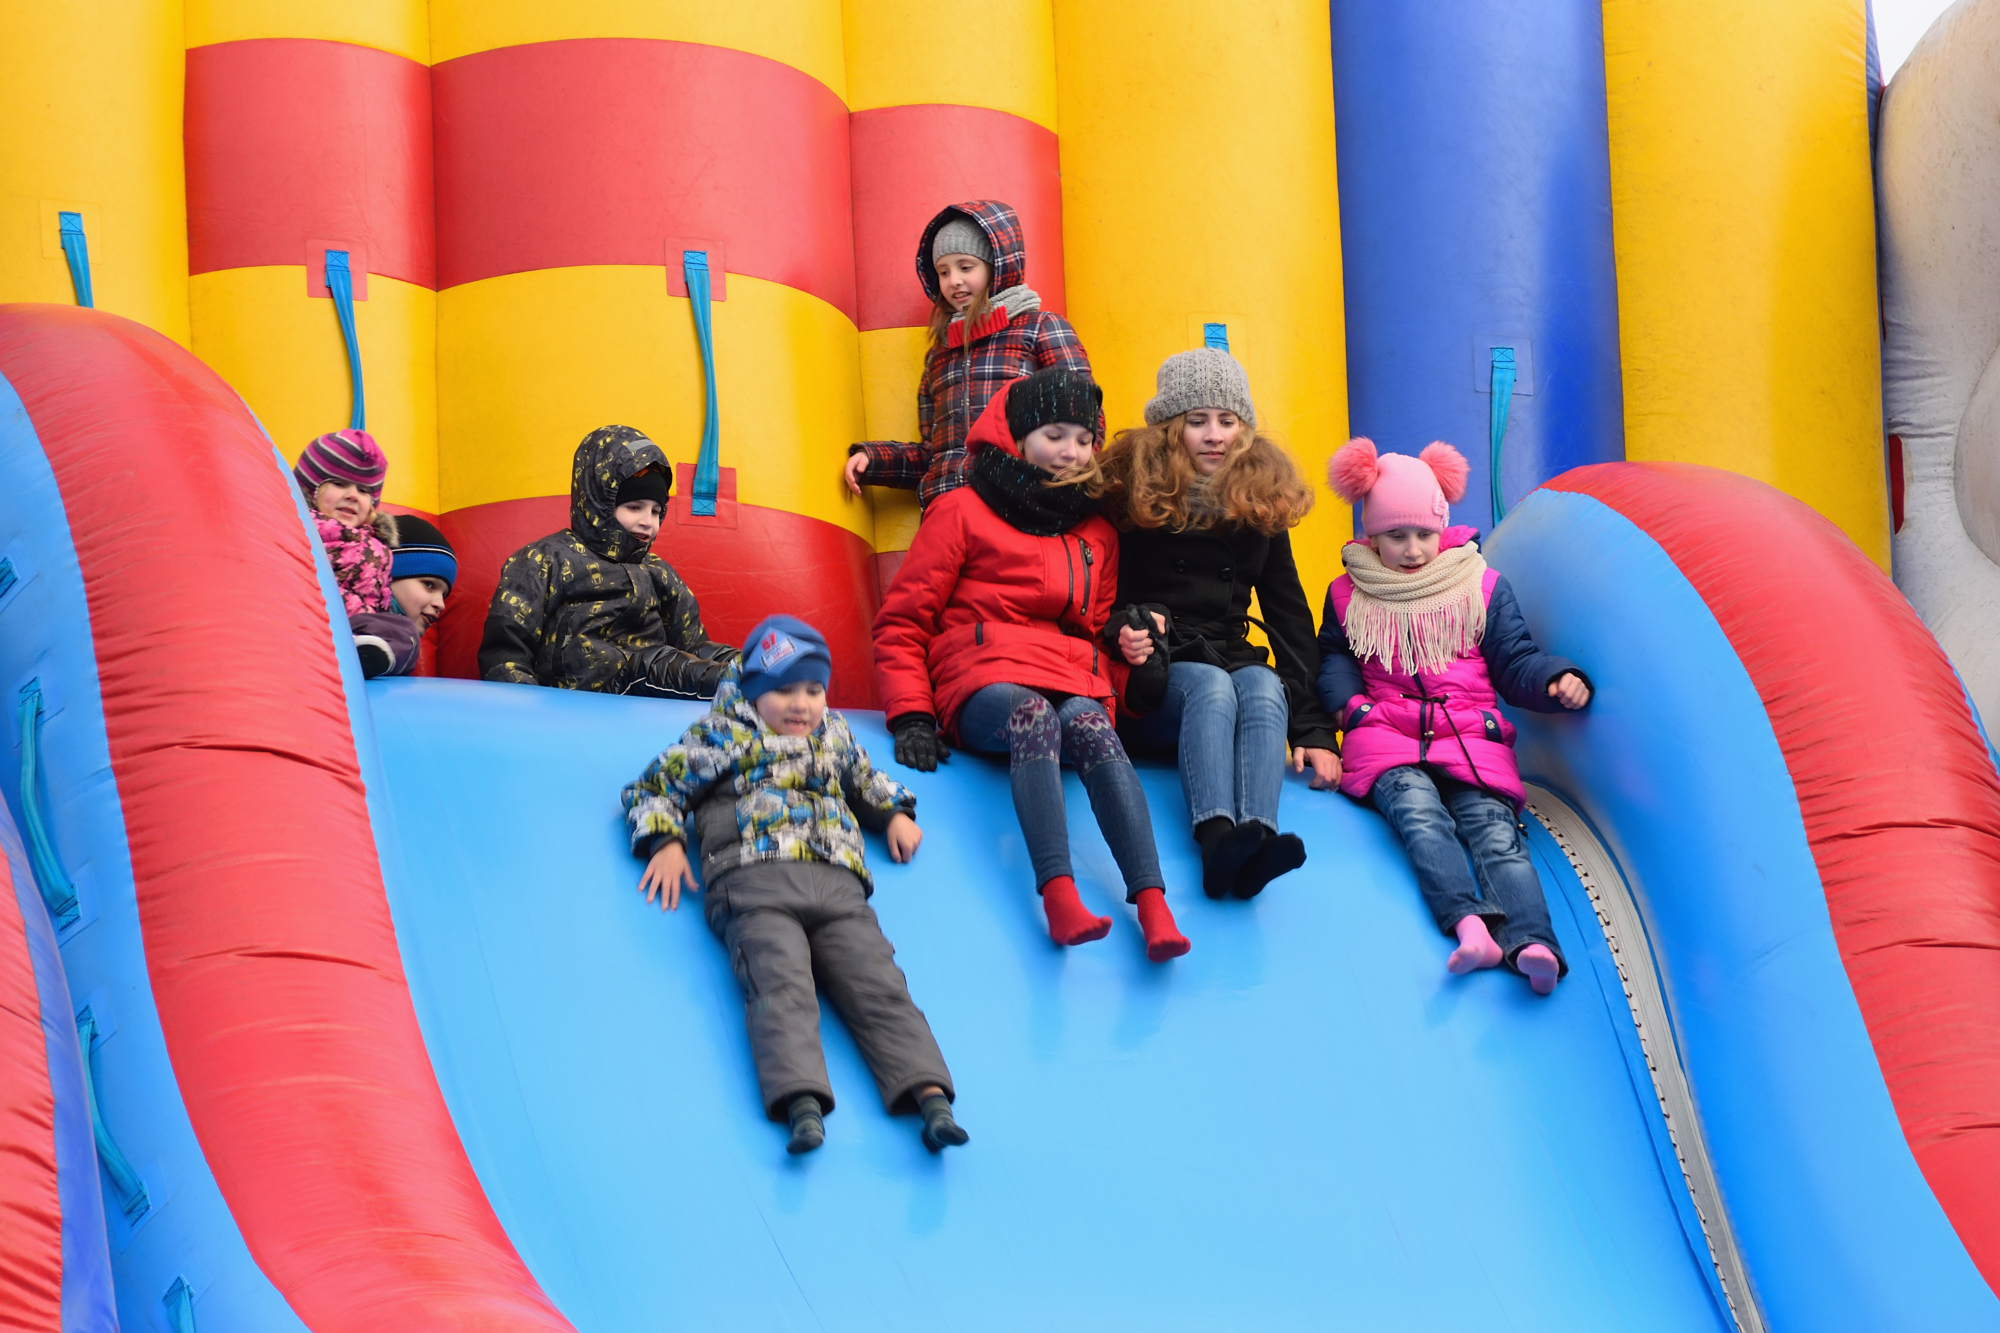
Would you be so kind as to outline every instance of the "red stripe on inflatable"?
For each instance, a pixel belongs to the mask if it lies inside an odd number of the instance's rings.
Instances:
[[[0,854],[0,1329],[53,1330],[61,1328],[62,1226],[54,1136],[55,1099],[51,1085],[36,976],[7,858]]]
[[[926,224],[946,205],[970,199],[996,199],[1013,205],[1022,222],[1027,260],[1026,284],[1041,295],[1043,309],[1065,314],[1061,192],[1057,135],[1034,122],[1008,113],[970,106],[929,104],[887,107],[852,115],[853,237],[861,329],[925,326],[932,310],[915,271],[916,250]]]
[[[50,461],[75,540],[92,627],[109,753],[125,822],[150,981],[176,1078],[207,1160],[256,1262],[316,1333],[437,1328],[567,1330],[512,1248],[464,1154],[430,1066],[403,973],[312,550],[269,443],[232,390],[179,346],[147,328],[103,312],[50,305],[0,306],[0,370],[20,393]]]
[[[1838,528],[1808,507],[1746,477],[1694,465],[1614,463],[1578,468],[1548,483],[1549,488],[1591,495],[1627,517],[1661,545],[1705,601],[1743,662],[1765,706],[1793,779],[1839,947],[1906,1140],[1964,1245],[1990,1284],[2000,1287],[2000,783],[1957,676],[1937,643],[1900,592]]]
[[[679,527],[670,519],[653,550],[675,567],[697,597],[708,634],[715,640],[739,645],[762,617],[780,611],[805,618],[827,637],[836,666],[828,697],[838,707],[879,709],[871,625],[879,602],[873,552],[861,538],[835,524],[775,509],[739,503],[735,528]],[[461,575],[438,627],[440,675],[476,678],[477,651],[490,601],[506,558],[524,545],[569,526],[569,498],[564,496],[503,501],[450,511],[440,525],[454,546]]]
[[[581,39],[506,47],[452,59],[434,67],[440,284],[448,287],[508,273],[578,265],[665,265],[667,237],[709,237],[724,245],[729,270],[807,291],[855,317],[847,111],[838,96],[811,77],[778,61],[718,47],[643,39]]]
[[[348,240],[363,246],[370,271],[429,288],[436,286],[430,70],[404,57],[368,47],[321,40],[257,39],[198,47],[187,51],[185,133],[190,273],[263,265],[304,265],[307,241],[317,238]]]

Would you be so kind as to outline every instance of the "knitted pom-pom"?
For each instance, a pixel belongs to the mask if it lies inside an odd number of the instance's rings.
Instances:
[[[1469,464],[1462,454],[1450,444],[1439,441],[1426,446],[1418,456],[1434,473],[1448,502],[1457,503],[1465,496],[1469,474]]]
[[[1328,465],[1328,482],[1342,501],[1352,503],[1362,498],[1374,487],[1379,471],[1376,445],[1368,438],[1358,437],[1351,440],[1335,452]]]

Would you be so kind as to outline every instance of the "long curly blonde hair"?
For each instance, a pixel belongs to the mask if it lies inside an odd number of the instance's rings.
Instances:
[[[1246,421],[1238,438],[1205,486],[1211,502],[1197,509],[1190,505],[1190,493],[1199,475],[1183,442],[1185,413],[1155,425],[1121,431],[1100,458],[1111,496],[1106,507],[1121,528],[1203,529],[1221,523],[1238,524],[1272,536],[1297,525],[1311,510],[1315,497],[1287,453]]]

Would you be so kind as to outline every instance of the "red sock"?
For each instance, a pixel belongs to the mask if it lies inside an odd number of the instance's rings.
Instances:
[[[1072,876],[1055,877],[1042,886],[1041,894],[1052,940],[1061,945],[1076,945],[1101,939],[1110,932],[1112,924],[1111,918],[1093,915],[1082,904]]]
[[[1188,953],[1192,944],[1178,929],[1172,914],[1165,901],[1163,888],[1142,889],[1136,897],[1137,911],[1147,944],[1147,953],[1150,961],[1161,962]]]

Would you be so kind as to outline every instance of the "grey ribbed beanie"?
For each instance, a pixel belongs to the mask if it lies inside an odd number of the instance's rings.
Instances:
[[[938,229],[932,242],[931,259],[933,264],[941,257],[952,255],[967,255],[990,265],[992,261],[991,243],[982,228],[967,218],[959,217],[951,220]]]
[[[1229,410],[1254,428],[1256,420],[1245,370],[1233,356],[1221,349],[1202,347],[1178,353],[1168,358],[1160,367],[1156,379],[1156,396],[1147,403],[1144,414],[1147,425],[1157,425],[1196,408]]]

